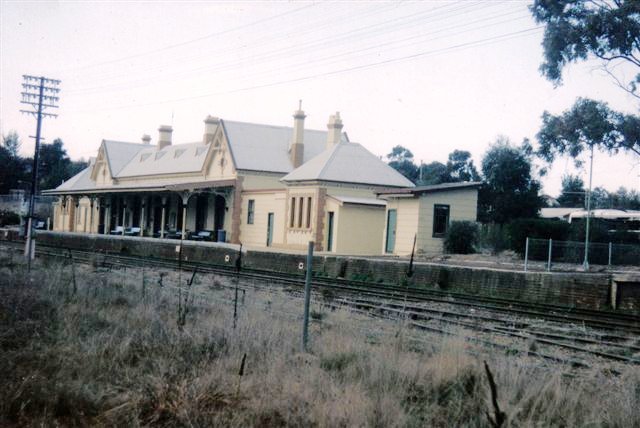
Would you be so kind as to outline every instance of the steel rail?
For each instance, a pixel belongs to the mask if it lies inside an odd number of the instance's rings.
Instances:
[[[502,299],[506,306],[489,305],[482,303],[488,300],[482,296],[444,294],[449,298],[431,295],[433,290],[429,290],[414,288],[404,288],[356,281],[327,279],[315,277],[313,281],[314,285],[335,290],[358,293],[392,299],[404,299],[406,294],[408,301],[426,301],[472,307],[513,314],[520,314],[528,317],[567,322],[574,322],[604,329],[615,330],[621,329],[639,334],[638,321],[640,317],[626,314],[613,314],[609,312],[569,308],[564,307],[564,312],[560,314],[553,312],[558,309],[558,305],[549,305],[548,311],[536,311],[514,307],[530,306],[528,302],[517,301]],[[98,256],[102,256],[104,265],[108,259],[117,260],[119,264],[135,267],[140,266],[140,261],[160,267],[175,269],[178,262],[168,259],[147,258],[139,256],[126,256],[88,250],[72,250],[77,256],[84,256],[89,260]],[[298,275],[244,268],[240,273],[240,277],[275,281],[285,284],[298,286],[303,283],[302,277]],[[223,275],[230,275],[235,273],[231,266],[215,265],[209,263],[182,261],[183,266],[193,268]],[[48,255],[57,255],[39,248],[38,253]],[[52,249],[65,250],[61,246],[44,246]],[[537,307],[547,307],[538,303]],[[584,312],[584,316],[578,315]]]
[[[432,310],[421,307],[409,307],[410,311],[396,309],[388,306],[380,306],[379,302],[372,303],[354,302],[351,306],[358,308],[376,309],[383,311],[409,314],[413,318],[426,320],[433,319],[413,310],[428,311],[444,315],[462,316],[462,313]],[[552,346],[561,347],[575,351],[586,353],[613,360],[638,364],[640,361],[624,356],[586,349],[564,343],[561,343],[538,337],[537,341]],[[463,326],[474,330],[529,340],[531,337],[518,332],[510,331],[504,331],[494,327],[481,327],[476,324],[461,321],[438,318],[437,321]],[[108,257],[118,260],[120,266],[129,266],[140,269],[139,263],[130,263],[145,260],[148,266],[149,259],[136,257],[116,255],[105,255],[102,261],[104,265]],[[72,250],[82,257],[76,257],[76,261],[95,262],[92,252]],[[153,260],[151,264],[156,265],[163,265],[171,269],[176,269],[175,262],[164,260]],[[220,269],[200,264],[195,265],[204,273],[219,273]],[[444,333],[442,330],[416,322],[412,319],[411,324],[425,330]],[[505,323],[509,320],[489,317],[479,317],[475,315],[467,317],[476,320],[481,319]],[[39,254],[67,258],[64,254],[40,250]],[[264,275],[251,274],[246,276],[264,280]],[[380,296],[384,298],[389,297],[389,293],[366,293]],[[299,280],[289,280],[284,283],[298,285]],[[578,366],[585,365],[581,362],[571,361],[571,365]],[[554,337],[570,340],[577,339],[570,337],[562,337],[557,335]],[[354,292],[361,293],[366,290],[358,287]],[[225,274],[231,274],[230,270],[223,269]],[[557,361],[565,361],[556,357],[550,357]],[[280,282],[283,280],[277,277],[271,278]],[[500,345],[493,342],[486,342],[492,345]],[[451,304],[456,302],[446,301],[444,303]],[[550,356],[538,355],[546,358]]]

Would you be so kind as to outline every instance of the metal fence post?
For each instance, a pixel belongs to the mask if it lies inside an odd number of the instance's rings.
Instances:
[[[613,243],[609,242],[608,251],[608,266],[610,267],[612,263],[612,244]]]
[[[548,258],[547,267],[547,271],[550,271],[551,269],[552,251],[552,239],[549,239],[548,250]]]
[[[527,271],[528,263],[529,243],[529,237],[526,238],[525,249],[525,254],[524,269],[525,273]]]
[[[308,336],[309,307],[310,305],[311,282],[312,274],[312,262],[314,242],[309,240],[308,247],[308,251],[306,265],[305,293],[304,307],[303,328],[302,347],[302,351],[305,352],[307,348]]]

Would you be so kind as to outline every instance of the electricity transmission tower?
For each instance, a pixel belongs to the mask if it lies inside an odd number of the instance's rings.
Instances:
[[[32,238],[32,221],[34,212],[35,200],[37,189],[38,176],[39,154],[41,134],[42,117],[57,117],[57,114],[47,113],[43,110],[47,108],[58,108],[59,96],[58,98],[60,80],[51,79],[40,76],[23,75],[23,83],[22,99],[21,103],[30,105],[36,110],[20,110],[20,112],[33,115],[37,118],[37,125],[35,139],[35,148],[33,161],[32,174],[31,191],[29,205],[29,212],[27,224],[27,232],[25,250],[29,271],[31,267],[31,262],[35,249]]]

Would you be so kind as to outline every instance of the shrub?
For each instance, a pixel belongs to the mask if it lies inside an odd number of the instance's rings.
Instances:
[[[445,238],[444,245],[446,252],[460,254],[470,254],[474,253],[478,238],[478,228],[475,222],[467,221],[453,221],[448,230]]]
[[[637,234],[628,231],[634,226],[622,225],[602,219],[595,218],[591,218],[590,223],[590,242],[629,244],[639,244]],[[570,234],[568,239],[581,242],[585,240],[585,219],[577,219],[572,222],[570,226]]]
[[[511,222],[507,225],[507,231],[509,248],[519,253],[524,252],[526,238],[562,240],[563,241],[568,239],[570,230],[570,224],[562,220],[544,219],[533,219],[518,219]]]
[[[16,213],[15,212],[7,211],[2,210],[1,212],[0,210],[0,227],[8,225],[19,225],[20,223],[20,216]]]
[[[481,224],[479,233],[478,244],[480,248],[488,250],[493,254],[496,254],[508,248],[508,238],[505,226],[495,223]]]

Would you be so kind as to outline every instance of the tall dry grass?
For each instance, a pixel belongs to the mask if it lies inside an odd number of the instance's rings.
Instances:
[[[393,321],[376,320],[344,310],[330,311],[315,301],[309,353],[300,352],[302,301],[282,292],[248,291],[234,330],[230,300],[234,293],[224,287],[224,280],[198,274],[190,292],[189,308],[183,328],[178,325],[177,274],[165,273],[162,287],[158,286],[158,272],[146,271],[144,288],[138,271],[95,273],[91,268],[76,266],[78,292],[73,295],[69,266],[39,264],[29,276],[21,266],[0,255],[0,426],[320,426],[325,427],[386,426],[490,426],[485,413],[492,407],[481,360],[487,359],[497,381],[500,407],[507,413],[507,426],[593,426],[626,427],[640,426],[640,372],[632,366],[621,376],[613,376],[600,369],[573,371],[566,367],[472,347],[461,337],[443,337],[414,332]],[[247,355],[244,376],[238,375],[243,354]]]

